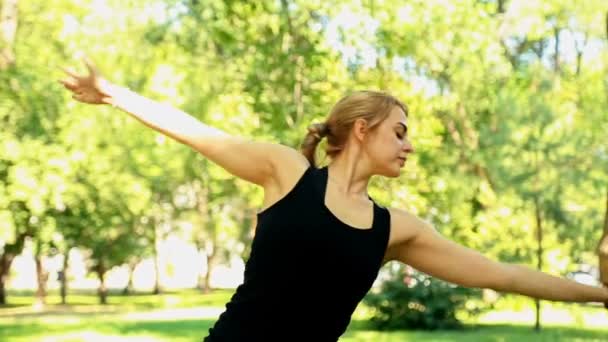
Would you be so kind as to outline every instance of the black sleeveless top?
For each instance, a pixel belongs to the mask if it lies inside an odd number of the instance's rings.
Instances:
[[[250,256],[245,266],[244,281],[239,287],[203,342],[296,341],[317,342],[336,341],[347,328],[353,312],[360,301],[368,291],[376,278],[386,250],[390,231],[390,211],[373,203],[373,223],[371,229],[361,229],[350,226],[340,220],[325,206],[324,202],[328,171],[326,167],[318,169],[311,166],[304,173],[290,192],[281,199],[259,214]]]

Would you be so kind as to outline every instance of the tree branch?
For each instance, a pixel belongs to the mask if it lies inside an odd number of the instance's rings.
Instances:
[[[4,0],[0,5],[0,70],[5,70],[15,64],[14,45],[16,34],[18,18],[17,4],[18,0]]]

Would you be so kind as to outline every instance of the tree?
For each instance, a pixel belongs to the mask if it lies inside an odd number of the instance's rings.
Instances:
[[[608,189],[606,195],[606,200],[604,220],[603,229],[603,234],[598,245],[598,253],[600,269],[600,274],[601,280],[604,285],[608,286]],[[608,40],[608,11],[606,14],[606,37]],[[608,88],[606,92],[608,98]]]
[[[17,6],[18,2],[17,0],[3,0],[0,4],[0,70],[5,71],[15,64],[14,46],[18,22],[18,10]]]

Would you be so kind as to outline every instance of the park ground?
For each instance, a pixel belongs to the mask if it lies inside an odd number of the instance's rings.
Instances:
[[[98,305],[96,297],[92,294],[69,295],[69,305],[60,305],[58,295],[50,294],[47,299],[47,305],[42,308],[35,305],[33,296],[26,294],[15,294],[10,297],[10,304],[0,309],[0,341],[12,342],[39,341],[43,342],[110,341],[156,342],[167,341],[201,341],[221,312],[233,292],[228,290],[221,290],[206,294],[200,294],[195,291],[182,291],[157,295],[139,294],[127,296],[114,295],[109,297],[109,304],[104,306]],[[496,310],[489,312],[477,319],[468,321],[464,329],[456,331],[397,331],[383,332],[373,330],[368,323],[368,312],[362,305],[358,308],[349,327],[339,342],[371,341],[378,342],[423,341],[447,342],[471,341],[608,341],[608,314],[600,307],[572,304],[544,303],[543,326],[540,332],[533,331],[534,314],[530,300],[514,297],[503,302]]]

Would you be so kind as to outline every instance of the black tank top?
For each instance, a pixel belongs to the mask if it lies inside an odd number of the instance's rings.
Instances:
[[[388,210],[373,203],[373,223],[371,229],[361,229],[350,226],[340,220],[325,206],[324,202],[328,171],[326,166],[320,169],[309,167],[287,195],[259,214],[250,256],[245,266],[244,281],[238,288],[203,342],[296,341],[317,342],[336,341],[347,328],[353,312],[360,301],[368,291],[376,278],[386,250],[390,231],[390,216]]]

